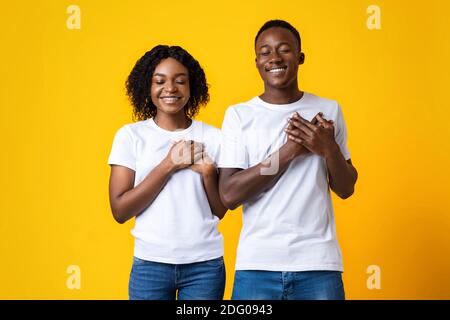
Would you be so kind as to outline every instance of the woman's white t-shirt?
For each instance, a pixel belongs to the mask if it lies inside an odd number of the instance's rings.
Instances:
[[[236,259],[236,270],[302,271],[315,270],[328,270],[343,271],[341,252],[337,241],[334,216],[327,177],[327,170],[325,159],[312,153],[295,158],[273,187],[243,204],[243,222]],[[280,148],[288,140],[285,131],[287,120],[295,111],[310,122],[318,112],[323,112],[325,118],[334,121],[335,129],[335,138],[346,160],[350,158],[346,143],[346,127],[342,112],[337,102],[306,93],[299,101],[290,104],[278,105],[270,104],[257,97],[247,102],[232,106],[227,109],[222,127],[222,145],[218,167],[225,168],[240,168],[245,169],[257,165]]]
[[[204,261],[223,256],[223,239],[217,228],[219,220],[211,211],[203,184],[201,175],[186,167],[172,174],[163,188],[151,205],[135,218],[135,228],[131,232],[135,239],[134,255],[138,258],[145,260],[165,263],[180,264]],[[109,158],[108,164],[123,166],[135,171],[135,179],[134,186],[136,186],[166,157],[173,142],[183,139],[204,143],[207,154],[216,162],[220,147],[220,130],[198,121],[193,120],[189,128],[179,131],[168,131],[159,127],[152,118],[123,126],[116,133]]]

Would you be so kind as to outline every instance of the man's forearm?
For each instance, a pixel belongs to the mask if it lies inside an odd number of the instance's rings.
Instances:
[[[294,143],[284,145],[275,153],[271,155],[264,161],[254,166],[247,169],[238,171],[226,179],[226,183],[221,183],[221,194],[226,206],[231,209],[234,209],[243,203],[271,188],[276,183],[279,178],[286,170],[294,158],[301,154],[308,152],[306,148],[302,147],[301,151],[296,153],[293,149]]]
[[[355,185],[357,178],[357,172],[351,163],[347,162],[344,157],[340,150],[339,146],[336,144],[334,148],[327,154],[325,158],[329,176],[329,181],[330,187],[340,198],[345,199],[349,197],[353,194]]]

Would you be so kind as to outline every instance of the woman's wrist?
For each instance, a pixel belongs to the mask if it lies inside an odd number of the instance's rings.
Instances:
[[[176,165],[171,159],[165,158],[164,158],[162,162],[160,164],[161,168],[169,174],[173,173],[174,172],[178,169]]]

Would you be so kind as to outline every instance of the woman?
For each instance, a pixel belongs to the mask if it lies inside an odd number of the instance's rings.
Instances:
[[[158,45],[146,53],[137,61],[126,82],[127,93],[133,106],[134,117],[139,121],[123,126],[116,134],[108,162],[111,166],[109,194],[113,217],[121,224],[136,216],[136,222],[132,233],[135,238],[134,258],[129,285],[129,299],[208,299],[217,300],[223,298],[225,282],[225,271],[223,259],[223,239],[217,228],[218,222],[227,212],[219,198],[217,171],[213,159],[217,159],[220,141],[220,133],[218,129],[193,119],[200,107],[209,101],[208,87],[203,69],[189,53],[180,47]]]

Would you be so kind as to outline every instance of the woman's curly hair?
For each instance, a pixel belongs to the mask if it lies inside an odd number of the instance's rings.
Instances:
[[[151,92],[152,76],[157,65],[163,60],[170,57],[175,59],[188,69],[190,90],[190,97],[184,108],[185,113],[187,117],[192,118],[199,112],[200,106],[206,105],[209,100],[208,86],[204,72],[199,63],[185,50],[179,46],[158,45],[143,55],[136,63],[126,81],[126,91],[131,103],[133,107],[133,120],[144,120],[155,117],[157,110],[156,106],[152,103]]]

